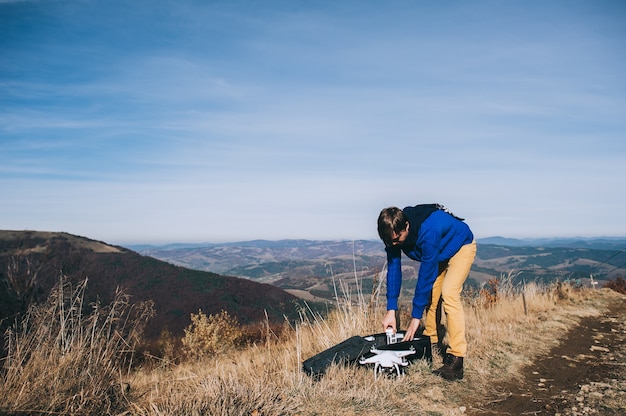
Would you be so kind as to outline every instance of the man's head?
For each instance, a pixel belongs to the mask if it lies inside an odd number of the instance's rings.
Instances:
[[[402,245],[405,241],[408,235],[409,227],[408,221],[403,211],[396,207],[390,207],[382,210],[378,219],[378,234],[386,246],[393,246]]]

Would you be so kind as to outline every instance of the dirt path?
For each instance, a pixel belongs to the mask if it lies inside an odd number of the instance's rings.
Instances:
[[[512,415],[610,415],[626,415],[626,300],[622,297],[612,303],[608,313],[582,319],[579,325],[571,330],[558,346],[554,348],[545,356],[523,370],[523,382],[512,383],[499,387],[497,395],[480,404],[467,408],[467,414],[473,416]]]

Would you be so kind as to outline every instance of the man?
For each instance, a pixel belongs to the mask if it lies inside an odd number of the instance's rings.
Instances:
[[[384,208],[378,217],[378,233],[386,247],[388,265],[387,278],[387,312],[382,321],[383,329],[391,328],[396,331],[396,314],[402,279],[401,264],[401,252],[413,260],[421,262],[413,299],[412,318],[405,335],[404,341],[412,340],[423,319],[424,309],[428,306],[424,322],[425,329],[423,333],[431,338],[431,344],[441,345],[437,335],[437,309],[441,299],[444,313],[447,319],[448,346],[446,351],[442,351],[444,365],[433,372],[448,380],[463,379],[463,360],[467,351],[467,343],[465,335],[465,319],[460,294],[476,254],[476,245],[473,234],[468,225],[460,218],[456,217],[439,204],[423,204],[401,210],[395,207]]]

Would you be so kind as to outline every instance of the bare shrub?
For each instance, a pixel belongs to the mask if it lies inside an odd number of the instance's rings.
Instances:
[[[626,294],[626,280],[621,276],[617,276],[614,280],[610,280],[603,285],[603,288],[608,288],[613,290],[619,293]]]
[[[11,256],[7,266],[7,271],[3,280],[9,290],[16,298],[20,303],[21,306],[25,308],[28,303],[31,299],[37,285],[39,273],[43,266],[38,262],[28,257],[16,256]]]
[[[0,377],[3,387],[0,391],[0,412],[72,414],[76,415],[109,414],[115,413],[124,405],[122,401],[127,387],[121,380],[121,375],[130,369],[134,348],[145,325],[153,312],[151,303],[130,304],[128,295],[118,290],[110,306],[102,306],[98,303],[83,305],[87,278],[74,288],[63,276],[44,304],[31,306],[22,320],[6,333],[7,355],[4,360]],[[84,315],[84,307],[91,306],[91,313]]]
[[[464,297],[469,301],[472,307],[481,309],[493,307],[496,303],[504,301],[506,299],[515,298],[524,292],[524,284],[515,284],[515,279],[519,276],[519,272],[510,271],[510,272],[501,274],[500,277],[494,277],[483,283],[481,288],[477,291],[467,289]]]
[[[496,278],[492,278],[487,282],[479,292],[480,298],[480,302],[483,307],[487,307],[491,306],[497,302],[498,296],[498,287],[500,283],[500,280]]]
[[[179,352],[182,345],[182,341],[179,337],[175,337],[169,330],[163,328],[158,338],[150,347],[152,347],[154,353],[151,358],[158,358],[159,365],[167,365],[178,361],[181,357]]]
[[[577,301],[584,296],[586,292],[582,290],[582,286],[568,280],[569,281],[558,281],[551,285],[549,289],[552,293],[553,297],[560,301]]]
[[[241,327],[236,317],[231,317],[226,311],[213,315],[205,315],[201,310],[196,314],[191,314],[191,323],[185,330],[185,335],[182,341],[183,347],[187,356],[193,359],[204,358],[214,354],[220,353],[235,346],[241,341],[243,334]]]

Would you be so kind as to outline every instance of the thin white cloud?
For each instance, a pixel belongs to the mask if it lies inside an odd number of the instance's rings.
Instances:
[[[624,38],[608,5],[599,6],[594,15],[584,14],[585,2],[532,4],[527,7],[492,2],[444,7],[436,5],[353,3],[242,8],[239,2],[201,5],[185,1],[172,5],[158,2],[150,10],[136,3],[125,13],[126,25],[100,31],[116,19],[117,9],[94,3],[45,9],[57,25],[30,28],[21,45],[6,50],[15,60],[0,66],[0,88],[8,93],[0,97],[0,182],[13,199],[0,205],[0,228],[62,229],[107,240],[217,240],[257,238],[306,238],[375,236],[371,223],[382,206],[438,201],[471,220],[481,234],[566,233],[573,227],[590,234],[625,232],[618,224],[626,224],[622,167],[626,158],[623,59],[619,58]],[[27,44],[29,39],[42,41],[39,46]],[[226,226],[238,222],[242,226],[235,230]],[[13,41],[23,33],[13,32]]]

